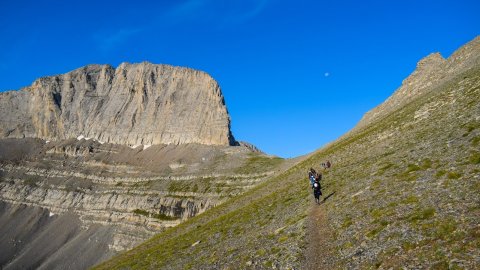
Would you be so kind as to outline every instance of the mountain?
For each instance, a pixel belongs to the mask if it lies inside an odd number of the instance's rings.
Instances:
[[[418,62],[416,69],[410,76],[403,81],[401,87],[394,92],[392,96],[387,99],[384,103],[365,114],[358,126],[363,126],[382,116],[392,112],[405,105],[421,95],[425,95],[432,91],[434,91],[453,78],[464,72],[472,67],[480,64],[480,56],[478,52],[480,49],[480,36],[473,40],[452,54],[448,59],[444,59],[439,53],[433,53]]]
[[[266,155],[249,143],[236,143],[230,131],[230,119],[218,84],[206,73],[186,68],[141,63],[137,64],[122,64],[116,69],[106,65],[90,65],[65,74],[38,79],[30,87],[0,94],[0,219],[0,269],[86,269],[139,244],[156,234],[181,223],[251,189],[271,176],[283,171],[292,161]]]
[[[235,141],[230,130],[230,120],[219,85],[206,73],[190,69],[163,65],[156,65],[145,62],[138,64],[123,63],[116,68],[106,65],[89,65],[62,75],[40,78],[30,86],[18,91],[0,93],[0,136],[8,138],[22,138],[27,137],[54,140],[74,138],[81,136],[103,142],[128,145],[179,144],[194,143],[212,145],[234,145]]]
[[[168,229],[133,249],[97,266],[96,269],[125,269],[138,268],[161,269],[347,269],[476,269],[480,267],[479,259],[480,173],[480,93],[479,36],[446,59],[434,54],[419,62],[417,69],[387,101],[368,113],[352,131],[294,164],[290,168],[271,177],[250,190],[175,227]],[[323,201],[320,206],[314,204],[307,177],[309,167],[320,169],[320,164],[328,160],[332,162],[332,168],[323,171]]]

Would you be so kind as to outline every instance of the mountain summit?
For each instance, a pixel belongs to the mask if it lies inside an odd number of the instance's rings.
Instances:
[[[89,65],[61,75],[40,78],[30,86],[18,91],[0,93],[0,137],[35,137],[47,140],[55,140],[81,137],[92,138],[102,142],[128,145],[175,144],[195,143],[209,145],[233,145],[235,141],[230,130],[230,120],[219,85],[213,78],[204,72],[187,68],[159,65],[144,62],[137,64],[123,63],[116,68],[108,65]]]
[[[364,126],[390,113],[407,104],[413,100],[432,91],[436,91],[439,85],[443,84],[449,81],[454,77],[471,68],[471,67],[480,65],[480,35],[453,53],[449,58],[445,59],[437,52],[429,55],[419,61],[415,70],[412,74],[403,81],[401,86],[383,103],[365,114],[358,126]]]

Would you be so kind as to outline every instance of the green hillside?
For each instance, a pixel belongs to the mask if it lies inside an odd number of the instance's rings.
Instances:
[[[300,269],[311,259],[305,255],[307,247],[318,244],[310,242],[311,234],[306,227],[312,207],[317,207],[327,215],[328,224],[319,224],[333,233],[332,247],[336,247],[331,259],[334,269],[386,269],[392,268],[471,269],[480,267],[480,178],[480,69],[476,67],[457,75],[419,96],[406,105],[386,114],[367,126],[354,130],[277,176],[264,182],[250,191],[158,235],[143,244],[100,265],[96,269],[234,269],[253,268]],[[314,205],[306,174],[309,167],[320,169],[320,162],[332,160],[333,167],[324,173],[323,192],[329,198],[319,206]]]

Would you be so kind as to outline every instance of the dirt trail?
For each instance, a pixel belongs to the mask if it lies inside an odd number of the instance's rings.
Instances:
[[[306,258],[302,269],[325,269],[325,270],[338,268],[337,261],[337,253],[334,244],[334,238],[333,233],[328,225],[326,210],[325,206],[323,202],[319,205],[312,202],[311,210],[307,222],[307,239]]]

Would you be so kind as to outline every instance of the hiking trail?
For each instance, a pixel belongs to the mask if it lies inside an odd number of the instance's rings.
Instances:
[[[307,221],[307,236],[306,234],[307,244],[304,264],[302,268],[311,270],[316,269],[335,269],[337,258],[337,252],[334,245],[334,235],[328,224],[326,209],[323,200],[320,205],[312,202],[311,209]]]

